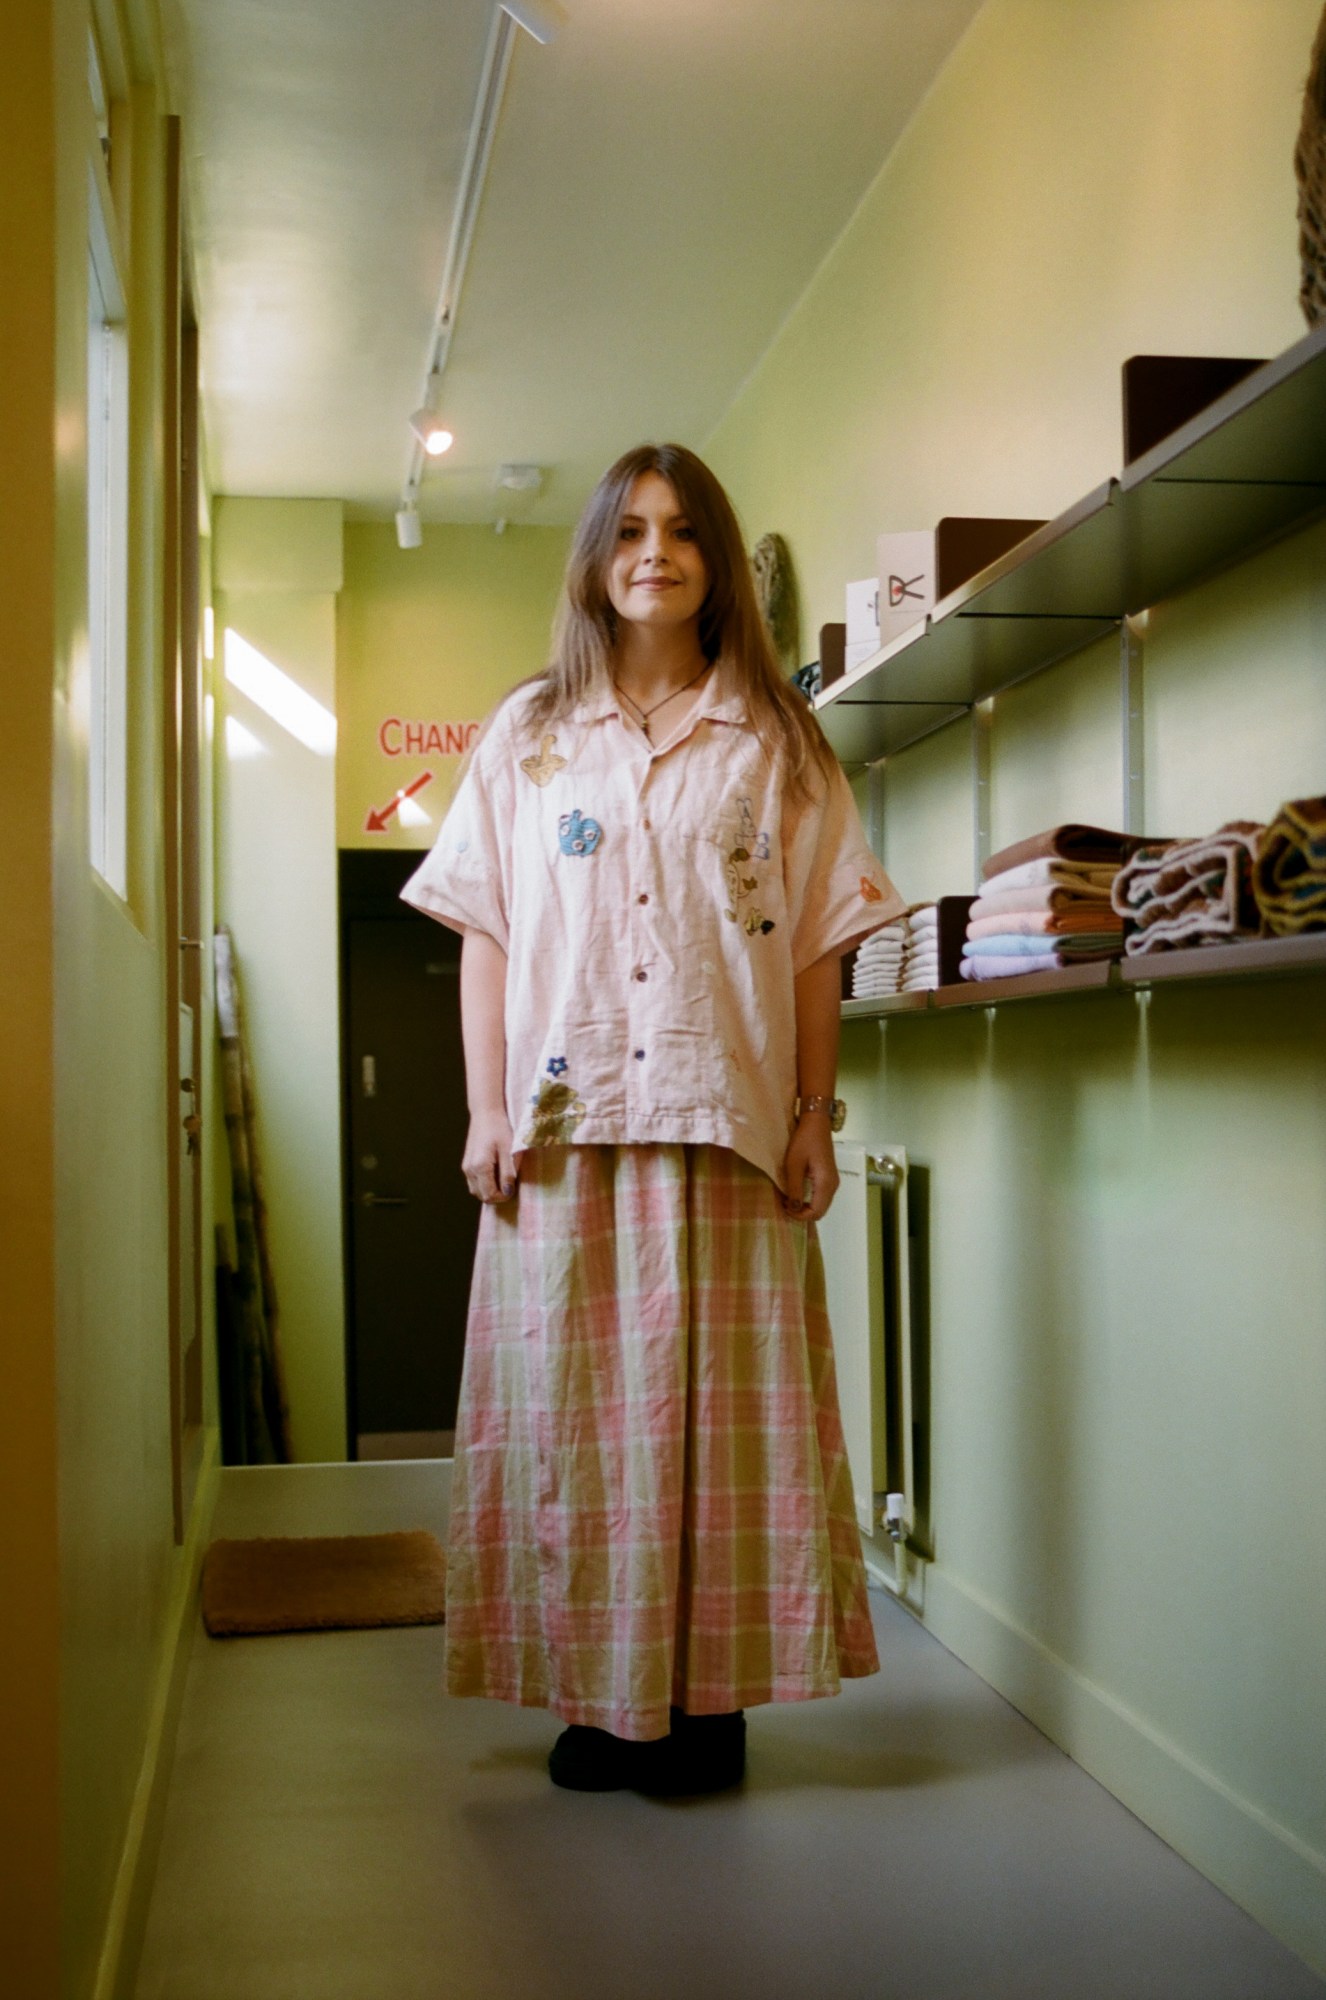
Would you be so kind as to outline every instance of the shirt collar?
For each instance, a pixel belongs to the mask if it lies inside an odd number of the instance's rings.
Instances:
[[[686,717],[688,729],[703,719],[750,727],[744,699],[738,691],[727,687],[727,678],[720,671],[709,676],[698,702]],[[575,720],[590,723],[622,715],[622,705],[615,687],[610,685],[598,694],[587,698],[576,706],[572,713]]]

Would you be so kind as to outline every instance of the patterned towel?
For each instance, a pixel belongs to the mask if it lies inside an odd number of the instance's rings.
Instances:
[[[1286,802],[1265,830],[1256,854],[1252,882],[1253,894],[1269,930],[1279,936],[1326,928],[1326,798],[1318,797]]]
[[[1135,925],[1125,944],[1126,955],[1135,956],[1152,951],[1224,943],[1265,935],[1266,926],[1251,889],[1253,865],[1263,828],[1254,822],[1229,822],[1210,836],[1140,849],[1118,874],[1113,893],[1114,908]]]

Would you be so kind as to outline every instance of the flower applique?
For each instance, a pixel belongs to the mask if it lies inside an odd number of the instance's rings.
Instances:
[[[571,1143],[576,1128],[586,1115],[587,1108],[577,1095],[573,1086],[544,1078],[530,1101],[534,1108],[524,1142],[529,1148]]]
[[[468,839],[463,838],[456,841],[454,845],[454,850],[457,855],[464,854],[468,849],[470,844]]]
[[[562,853],[575,857],[593,855],[602,840],[602,828],[596,820],[584,816],[577,808],[559,818],[559,845]]]
[[[860,878],[860,889],[863,900],[869,903],[878,903],[885,899],[883,892],[868,876],[863,874]]]
[[[776,927],[774,921],[765,917],[761,909],[752,901],[744,910],[741,906],[758,891],[759,881],[756,875],[743,872],[754,861],[767,860],[769,853],[768,833],[757,830],[748,797],[738,801],[741,824],[737,842],[727,856],[723,867],[730,901],[724,913],[729,920],[740,924],[748,936],[766,935]]]
[[[563,1056],[550,1057],[546,1066],[548,1075],[554,1078],[558,1078],[564,1075],[568,1067],[568,1060]]]
[[[566,765],[567,759],[555,753],[554,748],[557,739],[555,733],[542,736],[538,753],[520,759],[520,769],[537,785],[544,788],[561,768]]]

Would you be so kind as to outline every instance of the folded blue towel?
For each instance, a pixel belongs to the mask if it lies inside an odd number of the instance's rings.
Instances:
[[[994,957],[1039,957],[1056,950],[1072,953],[1097,947],[1107,952],[1116,952],[1119,948],[1118,932],[1087,932],[1066,934],[998,934],[966,939],[963,954],[969,958]]]

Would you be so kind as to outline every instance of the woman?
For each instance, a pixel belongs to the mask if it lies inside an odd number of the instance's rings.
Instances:
[[[568,1724],[549,1757],[554,1782],[579,1790],[712,1791],[743,1775],[746,1706],[837,1693],[841,1678],[878,1670],[838,1409],[815,1226],[837,1187],[832,1138],[842,953],[904,907],[868,847],[846,782],[803,698],[784,683],[759,614],[736,518],[717,480],[691,452],[673,445],[628,451],[602,478],[575,533],[550,667],[502,703],[480,738],[434,849],[403,892],[418,908],[464,932],[461,985],[470,1128],[462,1168],[482,1203],[457,1435],[448,1584],[448,1690],[548,1707]]]

